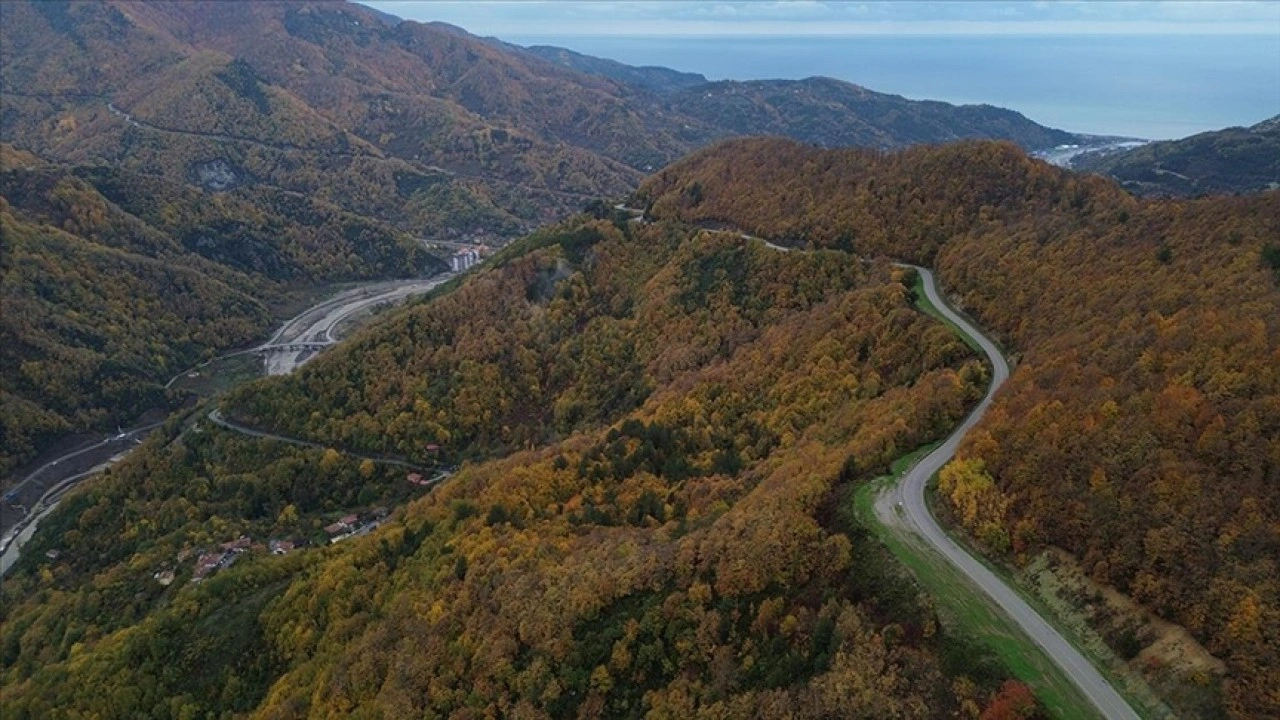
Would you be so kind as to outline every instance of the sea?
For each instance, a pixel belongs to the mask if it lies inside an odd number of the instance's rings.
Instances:
[[[520,45],[549,44],[634,65],[658,65],[702,74],[713,80],[832,76],[881,92],[962,104],[989,104],[1015,109],[1038,123],[1078,133],[1166,140],[1231,126],[1248,126],[1280,113],[1280,28],[1260,28],[1258,35],[888,36],[826,37],[503,37]]]

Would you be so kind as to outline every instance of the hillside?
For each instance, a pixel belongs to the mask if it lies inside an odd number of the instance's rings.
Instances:
[[[1199,134],[1178,140],[1155,142],[1122,152],[1107,154],[1086,154],[1075,159],[1072,165],[1075,169],[1107,175],[1117,179],[1127,189],[1140,195],[1163,196],[1190,196],[1227,193],[1238,194],[1280,188],[1280,115],[1247,128],[1232,128]]]
[[[709,142],[729,135],[779,133],[821,144],[868,143],[886,147],[972,136],[1012,139],[1030,147],[1056,144],[1062,135],[1007,111],[911,101],[828,80],[748,84],[727,93],[720,83],[688,88],[694,78],[661,69],[634,68],[572,53],[522,49],[481,39],[449,25],[396,22],[354,3],[133,2],[114,0],[104,3],[16,2],[0,5],[0,89],[4,94],[0,139],[50,160],[75,163],[101,163],[216,189],[228,186],[266,186],[310,195],[422,236],[514,235],[601,196],[617,196],[633,189],[644,173]],[[737,93],[750,91],[753,110],[740,118]],[[672,97],[653,91],[656,86],[681,92]]]
[[[531,46],[523,48],[511,45],[514,49],[522,49],[545,60],[569,67],[584,73],[603,76],[625,84],[661,93],[685,89],[706,84],[708,79],[697,73],[683,72],[656,66],[632,66],[606,59],[589,56],[563,48],[551,46]]]
[[[855,480],[876,474],[898,455],[945,433],[980,395],[985,372],[962,341],[910,305],[910,293],[888,264],[862,265],[841,252],[784,255],[753,241],[675,224],[638,225],[586,217],[522,240],[453,292],[398,312],[288,377],[255,384],[222,408],[238,419],[325,439],[325,451],[245,438],[210,425],[202,412],[175,421],[117,469],[63,503],[0,591],[0,700],[14,719],[64,713],[166,717],[242,714],[248,717],[490,715],[530,717],[828,717],[838,712],[873,717],[950,717],[961,711],[1034,711],[1035,701],[975,647],[938,629],[930,599],[919,594],[878,544],[849,519],[845,495]],[[444,485],[398,509],[369,535],[276,556],[250,549],[200,583],[189,582],[196,557],[240,536],[328,544],[325,526],[342,514],[379,518],[376,508],[423,494],[396,468],[353,460],[353,449],[436,462],[431,444],[441,444],[445,462],[469,459]]]
[[[272,320],[266,304],[279,300],[287,288],[343,280],[407,276],[440,271],[443,263],[391,228],[317,201],[257,187],[210,196],[186,185],[109,168],[52,166],[0,146],[0,222],[3,226],[3,278],[0,282],[0,382],[4,386],[0,415],[0,473],[6,473],[59,435],[91,429],[112,429],[165,402],[162,386],[172,375],[221,350],[242,345],[264,334]]]
[[[1013,377],[963,448],[943,504],[992,552],[1025,562],[1046,546],[1065,548],[1096,579],[1129,594],[1159,616],[1178,622],[1227,663],[1226,679],[1201,700],[1236,718],[1270,717],[1280,712],[1277,696],[1280,613],[1280,327],[1280,193],[1178,202],[1138,201],[1102,178],[1076,176],[1030,159],[1010,145],[974,143],[885,155],[862,151],[821,151],[777,140],[735,141],[703,152],[657,174],[638,191],[653,217],[726,224],[783,242],[897,257],[931,265],[969,313],[1002,337],[1017,363]],[[1175,677],[1177,692],[1213,685],[1210,677]]]
[[[477,38],[454,26],[399,21],[351,3],[111,2],[0,2],[0,138],[8,154],[64,167],[29,179],[6,164],[5,196],[29,239],[51,226],[69,231],[46,195],[64,173],[98,188],[82,188],[84,207],[133,216],[129,223],[150,226],[145,242],[83,228],[70,234],[167,263],[197,256],[245,275],[227,281],[260,303],[262,283],[301,283],[388,276],[435,266],[408,244],[411,237],[441,240],[504,240],[596,200],[630,193],[646,172],[716,138],[742,133],[781,133],[824,144],[867,143],[885,147],[975,135],[1013,138],[1030,145],[1057,142],[1057,133],[1006,111],[910,101],[831,81],[746,85],[723,92],[720,85],[660,68],[634,68],[567,52],[528,50]],[[77,380],[56,380],[37,373],[18,381],[19,365],[6,365],[6,441],[0,474],[62,430],[113,426],[139,405],[113,408],[96,396],[94,372],[77,360]],[[247,328],[176,352],[170,347],[128,361],[130,380],[112,397],[155,398],[153,381],[188,359],[245,340]],[[29,276],[6,278],[9,310],[39,315],[12,320],[27,330],[77,324],[58,315],[83,312],[84,297],[67,294],[31,299]],[[83,341],[65,329],[49,330],[13,349],[15,361],[40,364]],[[748,87],[755,109],[739,117],[733,102]],[[35,261],[15,265],[23,275],[37,272]],[[43,253],[52,266],[66,265],[57,253]],[[254,329],[266,322],[255,309]],[[79,272],[55,266],[54,275]]]
[[[909,100],[899,96],[879,93],[839,80],[817,77],[801,80],[723,81],[685,88],[668,99],[671,109],[736,135],[755,136],[766,135],[783,136],[826,147],[854,146],[889,149],[924,143],[935,144],[975,138],[1012,140],[1029,149],[1051,147],[1076,140],[1074,135],[1038,125],[1016,112],[987,105],[957,106],[942,102]]]

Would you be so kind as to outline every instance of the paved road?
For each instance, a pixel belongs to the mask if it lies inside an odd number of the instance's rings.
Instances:
[[[161,422],[139,427],[63,455],[39,467],[5,492],[5,500],[0,503],[0,555],[11,558],[5,563],[5,570],[16,560],[18,547],[32,534],[36,521],[52,508],[58,498],[78,482],[102,469],[107,459],[126,454]],[[386,281],[357,287],[320,302],[285,322],[269,340],[257,347],[221,356],[226,357],[257,352],[264,353],[268,374],[286,374],[314,356],[315,349],[289,350],[275,346],[298,341],[330,346],[338,341],[334,333],[339,324],[373,305],[399,302],[412,295],[423,293],[452,278],[451,273],[424,279]],[[411,464],[384,458],[369,458],[376,461],[417,469]],[[191,368],[171,378],[167,387],[196,368]],[[287,438],[275,438],[288,442],[298,442]]]
[[[368,308],[380,304],[398,303],[413,295],[425,293],[453,277],[451,272],[429,278],[385,283],[348,291],[306,310],[285,323],[270,340],[254,350],[295,342],[334,344],[338,341],[333,334],[341,322]],[[275,350],[266,353],[265,367],[268,375],[288,374],[313,356],[312,350]]]
[[[1105,717],[1111,720],[1138,720],[1139,716],[1127,702],[1087,659],[1001,579],[948,536],[929,511],[925,498],[926,487],[929,481],[955,454],[964,437],[981,419],[991,404],[997,389],[1009,378],[1009,366],[996,344],[964,318],[952,310],[942,299],[931,271],[923,267],[899,264],[914,269],[922,276],[926,296],[940,312],[978,342],[993,367],[992,382],[981,402],[941,445],[913,466],[900,483],[876,499],[876,513],[879,520],[888,526],[904,526],[922,538],[993,600],[1064,672],[1081,690]],[[769,247],[782,252],[790,249],[762,240]],[[743,233],[744,238],[760,240]]]
[[[378,304],[400,302],[413,295],[424,293],[453,277],[454,273],[445,273],[430,278],[379,282],[353,288],[313,305],[282,324],[269,340],[255,347],[224,354],[178,373],[167,382],[165,388],[170,387],[181,378],[215,361],[239,355],[260,354],[264,357],[264,369],[268,375],[288,374],[315,355],[316,346],[335,344],[339,339],[334,335],[339,325],[361,311]],[[314,347],[298,350],[289,350],[288,345],[296,343],[305,343]]]
[[[37,504],[33,506],[31,514],[23,517],[18,525],[5,535],[4,541],[0,543],[0,576],[4,576],[20,557],[21,548],[34,534],[40,521],[57,507],[63,495],[76,485],[77,481],[100,472],[124,457],[129,452],[126,450],[93,467],[86,471],[64,478],[58,485],[43,496]]]
[[[992,383],[982,401],[939,447],[917,463],[897,486],[877,499],[876,512],[881,521],[889,525],[905,524],[964,574],[1003,609],[1062,669],[1093,703],[1105,717],[1115,720],[1136,720],[1139,716],[1089,661],[1003,581],[949,537],[930,513],[925,501],[926,486],[931,477],[953,457],[965,434],[977,424],[990,405],[997,390],[1009,375],[1008,365],[995,344],[968,321],[950,309],[940,297],[932,272],[916,266],[923,279],[926,296],[940,312],[977,341],[993,367]],[[894,511],[899,505],[903,511],[900,518]]]
[[[5,492],[5,499],[0,505],[0,552],[8,548],[13,539],[27,525],[27,519],[49,505],[52,496],[65,490],[71,482],[84,476],[89,469],[99,465],[109,458],[134,447],[161,423],[152,423],[126,431],[65,454],[38,467]]]
[[[226,419],[217,408],[208,413],[209,420],[222,428],[255,438],[272,440],[315,449],[327,449],[331,446],[320,443],[271,433],[255,429]],[[427,470],[427,468],[394,458],[362,455],[345,451],[344,454],[359,460],[369,460],[376,463],[396,466],[412,470]]]

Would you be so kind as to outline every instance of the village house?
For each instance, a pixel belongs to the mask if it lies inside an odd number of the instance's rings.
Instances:
[[[202,553],[197,559],[191,582],[198,582],[220,566],[226,554],[221,552]]]

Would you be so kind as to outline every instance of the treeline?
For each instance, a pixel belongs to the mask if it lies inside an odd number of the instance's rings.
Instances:
[[[136,594],[155,558],[249,526],[280,532],[287,502],[306,525],[338,505],[301,503],[301,492],[342,493],[362,471],[303,452],[174,425],[102,483],[71,499],[81,519],[57,513],[48,547],[105,546],[51,567],[34,555],[6,591],[2,655],[6,708],[18,719],[55,711],[171,717],[236,712],[267,718],[360,713],[394,716],[481,714],[526,717],[823,717],[841,713],[880,717],[1034,717],[1035,701],[988,657],[940,630],[931,607],[873,539],[864,536],[832,502],[833,493],[952,428],[986,387],[985,369],[948,329],[910,308],[910,294],[887,265],[863,266],[842,253],[783,254],[733,235],[674,226],[583,221],[529,238],[457,290],[391,316],[287,378],[261,382],[232,398],[224,412],[345,447],[430,457],[429,443],[451,458],[473,458],[453,480],[401,510],[387,527],[329,551],[235,565],[200,585]],[[343,502],[382,502],[383,490]],[[194,683],[182,669],[207,668]],[[93,616],[121,604],[132,612]],[[232,631],[212,636],[219,621]]]
[[[1132,149],[1107,153],[1088,153],[1072,159],[1072,168],[1100,173],[1113,177],[1125,187],[1140,195],[1189,196],[1211,193],[1241,193],[1272,189],[1280,180],[1280,115],[1246,128],[1236,127],[1201,133],[1177,140],[1152,142]]]
[[[668,128],[646,127],[612,85],[534,61],[534,69],[483,40],[413,22],[393,30],[369,10],[357,7],[272,4],[239,8],[94,4],[52,5],[15,1],[4,6],[3,41],[10,51],[3,66],[6,110],[0,138],[58,163],[99,163],[207,188],[268,187],[318,198],[351,213],[378,218],[414,234],[445,239],[459,234],[510,237],[580,207],[584,195],[613,196],[633,189],[642,173],[598,152],[663,145],[646,153],[653,164],[674,158],[687,145],[675,145]]]
[[[0,589],[0,699],[7,717],[51,717],[81,711],[105,717],[190,717],[192,712],[248,712],[287,663],[271,650],[260,615],[302,566],[322,560],[329,536],[322,527],[340,516],[398,504],[423,491],[405,482],[403,469],[354,460],[339,453],[259,441],[219,429],[204,419],[206,408],[175,416],[128,459],[67,498],[49,515]],[[192,584],[197,557],[244,536],[254,543],[233,565]],[[282,557],[269,554],[269,540],[285,539],[299,547]],[[59,554],[54,563],[45,556],[51,550]],[[65,684],[88,682],[77,690]]]
[[[1228,666],[1221,699],[1225,712],[1238,718],[1280,715],[1280,567],[1280,193],[1178,202],[1137,201],[1110,182],[1053,169],[1004,144],[974,143],[886,155],[856,151],[818,151],[781,140],[733,142],[699,154],[655,176],[638,194],[654,216],[726,223],[779,241],[931,263],[962,306],[1003,339],[1017,361],[1016,371],[993,408],[965,445],[943,494],[967,527],[993,550],[1021,560],[1047,544],[1067,548],[1099,581],[1111,583],[1162,616],[1185,626]],[[1186,682],[1213,685],[1212,678],[1186,678]]]
[[[56,167],[3,147],[4,171],[0,172],[0,221],[3,225],[0,290],[0,382],[0,474],[31,458],[48,441],[64,433],[113,427],[164,403],[163,383],[174,374],[224,349],[243,345],[265,333],[272,320],[268,307],[288,290],[331,281],[404,276],[438,271],[444,265],[408,238],[382,224],[288,193],[251,189],[216,195],[153,178],[101,167]]]

